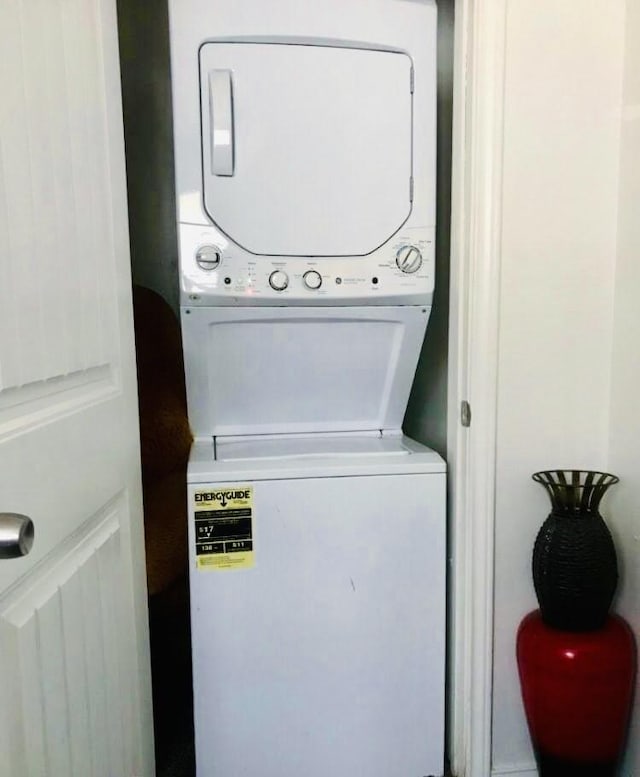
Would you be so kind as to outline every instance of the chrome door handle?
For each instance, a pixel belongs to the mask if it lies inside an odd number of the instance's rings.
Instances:
[[[27,555],[30,551],[32,547],[34,539],[34,525],[29,517],[15,513],[0,513],[0,559],[4,559],[15,558]]]

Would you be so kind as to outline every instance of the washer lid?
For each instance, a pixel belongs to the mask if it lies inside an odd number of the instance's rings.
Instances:
[[[250,482],[299,478],[367,476],[398,474],[430,474],[444,476],[446,465],[437,453],[404,436],[376,437],[357,435],[316,435],[307,437],[258,439],[247,440],[216,438],[196,438],[191,449],[187,474],[188,482],[194,484],[210,484]],[[276,450],[290,455],[273,455]]]
[[[200,64],[204,206],[212,221],[238,245],[258,255],[336,256],[368,254],[389,239],[408,218],[411,208],[412,144],[412,61],[402,52],[338,46],[240,42],[209,42],[200,48]]]
[[[216,438],[215,457],[217,461],[247,462],[258,459],[263,462],[268,460],[273,462],[291,459],[297,460],[311,458],[318,461],[329,459],[334,460],[346,460],[355,459],[360,462],[369,457],[389,456],[394,457],[412,455],[412,450],[403,443],[400,435],[385,437],[379,432],[375,434],[356,433],[300,435],[262,435],[255,437],[248,436]]]

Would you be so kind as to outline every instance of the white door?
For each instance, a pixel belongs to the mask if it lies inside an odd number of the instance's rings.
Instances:
[[[4,0],[0,4],[0,460],[0,511],[27,514],[35,525],[35,542],[28,556],[0,561],[0,777],[151,777],[153,770],[150,687],[133,335],[132,330],[124,163],[115,0]]]
[[[412,137],[412,62],[408,54],[392,51],[322,45],[213,42],[200,48],[200,75],[203,147],[204,204],[211,219],[236,243],[257,254],[318,256],[367,254],[380,246],[398,230],[411,213]]]

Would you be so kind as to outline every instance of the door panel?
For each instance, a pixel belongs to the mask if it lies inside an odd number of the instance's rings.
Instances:
[[[149,665],[135,372],[115,2],[108,0],[8,0],[0,5],[0,78],[3,100],[0,122],[0,512],[27,513],[35,524],[35,543],[29,556],[0,562],[0,679],[3,689],[0,706],[0,776],[139,777],[153,775]]]
[[[7,675],[5,687],[12,699],[21,701],[23,725],[16,730],[13,774],[92,775],[135,774],[132,753],[132,699],[129,689],[135,680],[127,656],[128,641],[120,638],[126,623],[126,597],[123,589],[121,567],[121,522],[127,509],[126,500],[120,499],[86,525],[82,538],[74,538],[72,549],[64,545],[36,572],[26,577],[3,599],[0,618],[3,640],[15,658],[17,671]],[[67,561],[72,554],[73,568]]]
[[[106,147],[108,136],[103,93],[95,91],[101,68],[96,11],[88,1],[69,3],[19,3],[12,0],[2,6],[2,44],[0,72],[13,75],[3,80],[2,163],[2,190],[0,196],[0,248],[3,257],[0,302],[3,312],[2,345],[2,385],[4,389],[70,374],[107,362],[104,333],[114,329],[114,308],[104,303],[104,284],[113,271],[105,256],[112,245],[109,230],[110,175],[108,157],[95,151]],[[61,277],[60,251],[68,253]]]
[[[411,59],[404,53],[332,46],[255,43],[213,43],[204,44],[200,53],[203,170],[205,207],[211,218],[233,241],[258,254],[318,256],[367,254],[389,239],[409,216],[412,143]]]

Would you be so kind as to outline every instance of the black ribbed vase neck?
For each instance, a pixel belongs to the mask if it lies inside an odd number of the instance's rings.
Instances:
[[[553,516],[564,517],[586,518],[599,515],[599,505],[608,488],[620,480],[617,476],[607,473],[585,470],[549,470],[533,473],[532,478],[537,482],[544,486],[551,500]]]
[[[560,509],[561,510],[552,509],[548,516],[551,517],[568,521],[576,521],[587,520],[597,518],[603,518],[598,510],[592,510],[586,511],[582,510]]]

